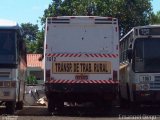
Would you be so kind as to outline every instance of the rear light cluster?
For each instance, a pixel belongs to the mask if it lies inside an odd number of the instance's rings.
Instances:
[[[50,81],[51,73],[50,75],[50,70],[46,70],[46,81]]]
[[[0,81],[0,87],[12,87],[12,88],[16,87],[16,81]]]
[[[118,72],[117,71],[113,71],[113,80],[118,80]]]

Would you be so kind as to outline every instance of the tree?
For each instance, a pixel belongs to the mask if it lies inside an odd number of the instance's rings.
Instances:
[[[36,36],[39,30],[37,29],[39,29],[37,24],[33,25],[35,24],[29,23],[22,23],[21,26],[22,28],[24,33],[22,34],[24,34],[24,38],[29,41],[33,41],[36,40]]]
[[[36,53],[36,47],[37,41],[28,41],[26,40],[27,53],[31,53],[29,54],[33,53]]]
[[[62,0],[53,0],[53,2],[49,5],[48,9],[45,10],[44,13],[43,17],[41,19],[42,24],[44,25],[46,18],[46,17],[55,16],[59,16],[78,15],[76,16],[83,15],[85,16],[88,15],[103,16],[114,17],[118,18],[119,22],[120,35],[122,36],[123,35],[128,32],[131,28],[135,26],[146,25],[150,23],[151,19],[152,11],[151,0]]]
[[[33,25],[35,24],[28,23],[24,23],[20,25],[22,26],[21,27],[24,33],[24,35],[23,35],[26,42],[27,49],[27,53],[43,53],[43,45],[44,35],[44,31],[42,30],[40,31],[37,24]]]
[[[118,8],[114,14],[115,14],[115,18],[116,16],[119,20],[120,31],[122,35],[123,35],[129,31],[129,30],[135,26],[139,26],[148,25],[150,22],[150,18],[152,11],[151,0],[131,0],[133,1],[129,0],[123,0],[124,2],[117,5],[118,7]]]
[[[41,54],[43,53],[43,49],[44,37],[44,30],[42,30],[38,32],[36,36],[36,42],[37,40],[35,52]]]
[[[151,24],[160,24],[160,11],[159,11],[155,14],[156,13],[152,13],[151,18]]]

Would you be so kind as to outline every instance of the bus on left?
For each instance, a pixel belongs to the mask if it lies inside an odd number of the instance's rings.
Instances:
[[[16,22],[7,20],[0,20],[0,105],[5,105],[5,108],[6,114],[14,114],[16,109],[22,109],[23,107],[24,95],[25,89],[26,69],[27,65],[26,58],[26,48],[25,43],[22,36],[22,31],[20,27]]]

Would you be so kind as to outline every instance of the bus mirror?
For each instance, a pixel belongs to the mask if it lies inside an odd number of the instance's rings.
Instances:
[[[132,56],[132,49],[128,49],[127,52],[127,57],[129,61],[130,62],[131,62]]]

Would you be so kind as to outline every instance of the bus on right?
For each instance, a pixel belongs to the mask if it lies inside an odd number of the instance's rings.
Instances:
[[[143,104],[158,103],[160,103],[160,25],[149,25],[145,26],[141,26],[135,27],[131,30],[123,37],[120,40],[120,78],[119,89],[120,105],[122,106],[126,106],[126,104],[132,105],[131,106],[131,108],[136,108]]]

